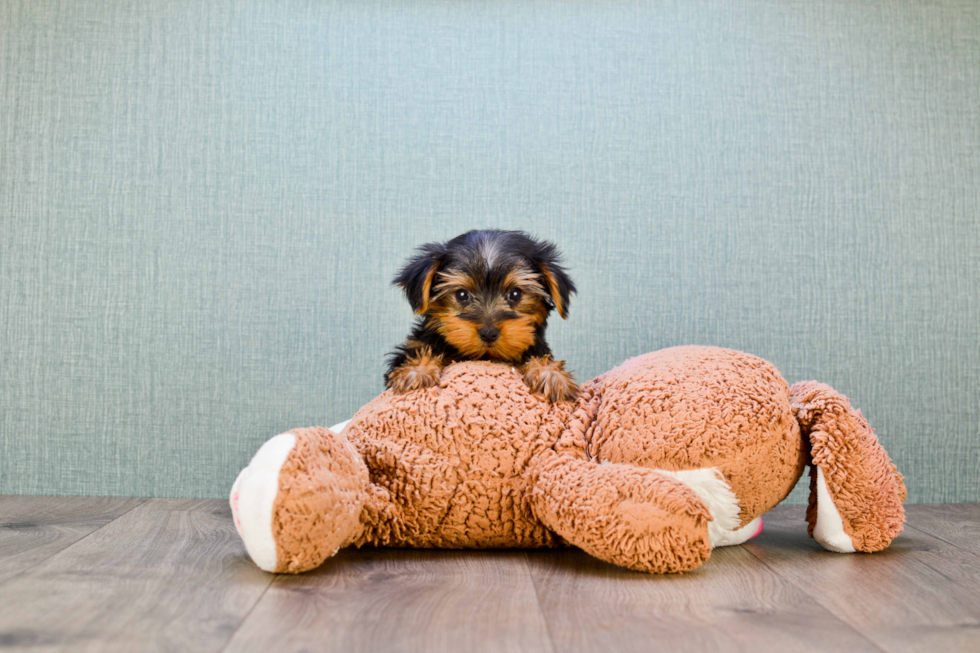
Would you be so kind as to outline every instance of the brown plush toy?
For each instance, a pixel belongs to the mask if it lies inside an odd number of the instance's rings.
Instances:
[[[713,547],[742,543],[762,530],[761,516],[789,493],[810,463],[809,533],[827,549],[840,552],[883,550],[903,528],[905,490],[903,480],[862,415],[829,386],[807,381],[789,387],[772,365],[756,357],[727,349],[691,346],[672,348],[636,357],[582,385],[577,401],[552,404],[531,394],[517,371],[501,363],[465,362],[447,366],[438,385],[399,396],[388,390],[358,411],[340,432],[317,427],[292,430],[266,442],[234,483],[230,496],[236,526],[253,561],[264,570],[291,574],[313,569],[346,545],[461,548],[577,546],[597,558],[632,569],[658,573],[690,571],[707,560]]]

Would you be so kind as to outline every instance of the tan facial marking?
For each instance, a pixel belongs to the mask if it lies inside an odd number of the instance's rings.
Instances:
[[[545,296],[547,294],[541,285],[541,275],[533,270],[521,267],[509,272],[505,278],[503,284],[504,288],[508,289],[512,287],[520,288],[526,294]]]
[[[438,273],[438,287],[437,297],[440,299],[449,295],[460,289],[466,290],[471,293],[477,291],[477,284],[470,276],[455,270],[445,270]]]
[[[434,316],[438,321],[436,327],[442,336],[465,356],[478,358],[488,351],[478,334],[479,324],[459,318],[455,313],[447,313]]]
[[[518,360],[524,352],[535,342],[535,325],[529,317],[523,315],[516,319],[506,320],[498,324],[500,335],[498,339],[490,349],[491,355],[502,360]]]
[[[471,358],[480,358],[485,355],[507,361],[516,361],[535,342],[535,328],[537,315],[522,315],[515,319],[500,321],[496,325],[500,330],[500,337],[489,347],[479,336],[478,332],[482,325],[459,317],[451,307],[446,306],[432,312],[428,325],[437,329],[442,336],[465,356]]]

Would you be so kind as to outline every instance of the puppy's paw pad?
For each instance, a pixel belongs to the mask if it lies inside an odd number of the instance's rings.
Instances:
[[[577,397],[578,387],[573,377],[564,370],[564,361],[554,361],[549,358],[533,358],[524,367],[524,379],[532,393],[543,395],[549,402],[572,401]]]
[[[428,370],[422,370],[414,369],[393,373],[389,381],[389,386],[397,393],[402,394],[437,385],[439,378],[438,374],[433,374]]]
[[[402,394],[430,387],[438,384],[443,367],[441,357],[423,356],[408,361],[394,370],[389,377],[388,385],[395,393]]]

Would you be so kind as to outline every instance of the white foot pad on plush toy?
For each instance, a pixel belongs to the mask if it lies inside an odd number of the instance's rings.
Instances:
[[[286,459],[295,445],[296,437],[291,433],[283,433],[272,438],[262,445],[249,464],[239,474],[231,489],[230,502],[236,528],[246,547],[247,552],[257,566],[266,571],[273,572],[277,566],[276,547],[272,531],[272,511],[279,488],[279,473]]]
[[[740,545],[762,533],[764,522],[762,516],[758,516],[743,527],[733,530],[721,532],[718,536],[717,541],[713,540],[711,542],[713,547],[718,547]]]
[[[813,538],[824,548],[830,551],[841,553],[852,553],[856,550],[851,539],[844,530],[842,518],[831,498],[822,469],[817,465],[817,512],[816,523],[813,529]]]
[[[668,475],[684,483],[694,490],[711,511],[713,519],[708,525],[709,541],[712,547],[739,545],[761,533],[763,525],[761,516],[754,519],[744,526],[739,527],[739,504],[738,499],[718,469],[712,467],[678,471],[656,470],[660,473]]]

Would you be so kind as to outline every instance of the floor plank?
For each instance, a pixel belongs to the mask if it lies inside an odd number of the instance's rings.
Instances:
[[[274,650],[278,653],[306,650],[355,652],[360,651],[437,651],[475,653],[480,651],[551,652],[552,648],[523,553],[519,551],[429,551],[369,548],[360,550],[344,550],[318,570],[301,576],[279,576],[226,648],[228,652]]]
[[[828,610],[887,651],[980,651],[980,565],[975,554],[913,528],[908,528],[884,551],[873,554],[838,554],[825,551],[807,536],[802,507],[780,506],[766,516],[765,530],[759,537],[744,545],[745,549],[776,572],[810,595]]]
[[[980,503],[960,503],[958,504],[942,504],[914,505],[906,507],[908,525],[980,555]]]
[[[802,507],[779,507],[767,516],[764,534],[744,546],[717,550],[700,570],[681,576],[652,576],[614,568],[573,549],[534,551],[443,551],[383,549],[345,550],[318,570],[307,575],[274,577],[258,570],[246,557],[225,502],[45,497],[0,497],[0,648],[16,650],[218,650],[469,651],[717,650],[980,651],[980,504],[908,506],[909,526],[888,550],[874,555],[827,553],[807,537]]]
[[[588,651],[815,651],[819,650],[878,651],[876,647],[789,582],[783,580],[740,547],[718,548],[701,568],[685,575],[650,575],[621,569],[601,562],[573,549],[556,552],[528,552],[530,567],[557,653]],[[824,633],[820,640],[813,633]]]
[[[258,570],[245,556],[243,547],[233,525],[226,501],[148,500],[109,524],[0,586],[0,646],[7,648],[85,651],[214,651],[221,648],[270,584],[271,576]]]
[[[145,499],[90,497],[9,496],[0,496],[0,583],[24,571],[64,549],[142,503]]]

